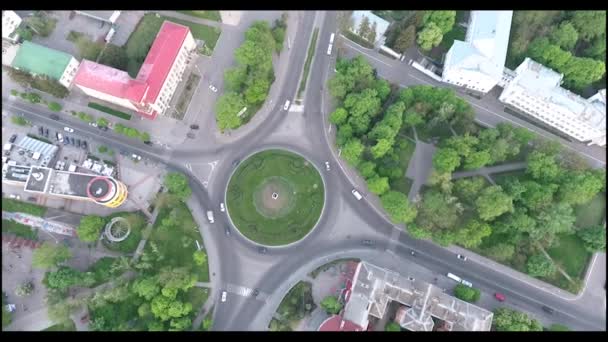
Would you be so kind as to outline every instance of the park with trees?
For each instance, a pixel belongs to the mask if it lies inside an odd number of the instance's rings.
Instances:
[[[285,37],[287,18],[285,13],[280,20],[275,21],[273,28],[265,21],[256,21],[245,33],[245,40],[241,46],[235,50],[236,66],[225,71],[224,76],[226,92],[217,100],[215,107],[217,126],[222,131],[236,129],[249,121],[257,112],[261,108],[267,97],[271,86],[275,79],[272,60],[274,53],[281,51]]]

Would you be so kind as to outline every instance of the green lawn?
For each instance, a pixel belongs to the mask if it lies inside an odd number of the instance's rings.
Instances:
[[[606,193],[600,192],[588,203],[581,205],[575,207],[576,221],[575,225],[580,228],[584,228],[602,224],[604,220],[606,212]]]
[[[248,238],[262,244],[271,245],[281,245],[293,242],[302,238],[311,230],[318,220],[323,207],[324,199],[323,181],[317,169],[300,156],[287,151],[275,150],[268,150],[256,154],[241,163],[229,182],[226,202],[231,219],[238,229]],[[272,193],[278,193],[278,198],[272,200]]]
[[[128,61],[128,74],[135,78],[156,36],[159,31],[162,24],[165,20],[190,27],[194,39],[203,40],[209,49],[213,50],[221,32],[220,29],[175,18],[162,16],[157,17],[154,13],[148,13],[141,19],[136,28],[132,33],[125,45]]]
[[[132,116],[132,115],[114,109],[97,103],[92,102],[88,102],[88,107],[95,109],[126,120],[130,120]]]
[[[69,320],[69,322],[54,325],[46,329],[42,330],[43,331],[76,331],[76,327],[74,322],[72,321],[74,320]]]
[[[111,250],[118,251],[129,254],[135,251],[142,237],[142,232],[145,228],[147,223],[143,214],[136,212],[119,212],[111,215],[107,217],[108,221],[114,217],[118,217],[118,216],[126,218],[130,224],[131,228],[131,231],[129,235],[125,240],[120,242],[112,243],[104,239],[103,242],[106,247]]]
[[[36,216],[43,217],[48,209],[45,207],[30,203],[8,198],[2,197],[2,210],[10,212],[19,212],[29,214]]]
[[[156,263],[158,268],[165,266],[180,267],[191,267],[199,281],[205,282],[209,281],[208,266],[208,262],[201,266],[194,265],[193,254],[197,249],[195,240],[197,240],[202,247],[203,243],[200,233],[194,220],[188,208],[183,202],[179,202],[176,206],[172,208],[166,207],[161,208],[153,228],[152,233],[146,244],[145,250],[149,252],[153,250],[153,244],[158,250],[160,255],[165,256],[162,260]],[[177,227],[167,228],[161,228],[161,223],[164,219],[169,217],[170,213],[174,208],[181,221]]]
[[[37,240],[38,234],[38,230],[26,225],[21,224],[11,220],[6,220],[2,219],[2,233],[11,233],[15,235],[26,239],[33,240]]]
[[[316,44],[318,33],[318,29],[317,27],[313,33],[308,49],[307,56],[305,63],[302,79],[299,86],[298,94],[298,98],[300,98],[301,94],[305,89],[307,79],[310,67],[312,61],[312,57],[316,48]]]
[[[209,296],[209,288],[193,287],[188,290],[187,295],[187,302],[190,302],[192,305],[194,316],[197,314],[206,302]]]
[[[213,322],[213,307],[211,307],[208,312],[203,319],[199,327],[199,331],[208,331],[212,328]],[[212,323],[208,324],[210,323],[206,323],[210,321]]]
[[[221,16],[219,12],[220,11],[191,11],[184,10],[180,11],[176,11],[187,15],[188,15],[204,19],[212,20],[214,21],[221,22]]]
[[[568,275],[575,278],[579,278],[583,277],[587,265],[590,259],[591,255],[584,247],[583,241],[575,235],[559,235],[559,245],[547,250],[549,254],[554,260],[557,263],[563,268]]]
[[[312,295],[312,283],[301,281],[291,288],[287,295],[282,300],[276,312],[282,317],[282,323],[294,323],[304,318],[306,314],[310,314],[316,307]]]

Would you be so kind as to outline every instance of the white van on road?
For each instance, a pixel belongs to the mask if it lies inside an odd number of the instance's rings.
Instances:
[[[356,198],[357,200],[361,200],[362,199],[362,195],[355,189],[354,188],[351,192]]]

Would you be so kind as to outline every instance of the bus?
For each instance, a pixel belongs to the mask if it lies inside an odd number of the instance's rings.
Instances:
[[[329,44],[327,52],[327,55],[331,55],[332,51],[332,49],[333,45],[331,44]]]
[[[461,278],[451,273],[449,273],[448,272],[447,277],[460,283],[462,280]]]
[[[329,43],[332,44],[333,44],[334,39],[335,35],[333,32],[330,36],[330,38]]]

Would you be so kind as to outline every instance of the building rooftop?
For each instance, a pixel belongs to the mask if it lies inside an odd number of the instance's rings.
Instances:
[[[81,63],[74,79],[74,84],[78,85],[120,98],[124,98],[137,103],[141,102],[148,87],[146,83],[132,79],[127,72],[108,66],[87,60],[83,60]]]
[[[20,165],[31,166],[47,166],[55,156],[58,150],[57,146],[32,138],[24,136],[16,142],[11,150],[9,159],[14,160]]]
[[[401,318],[402,327],[412,330],[432,330],[432,316],[447,322],[450,330],[483,331],[489,331],[493,316],[492,312],[460,300],[444,293],[440,288],[417,279],[413,280],[403,277],[395,272],[381,268],[366,262],[361,262],[357,269],[353,283],[353,292],[349,301],[345,306],[344,318],[355,318],[368,314],[381,319],[384,315],[389,301],[396,301],[407,306],[412,309],[404,313]],[[354,298],[358,298],[354,305],[349,305]]]
[[[7,40],[2,40],[2,64],[10,66],[16,56],[20,46],[21,45],[13,43]]]
[[[444,63],[444,70],[450,68],[459,68],[478,71],[495,79],[500,80],[503,74],[506,57],[513,11],[472,11],[469,22],[465,42],[455,40],[453,45],[450,49],[451,53]]]
[[[91,180],[97,177],[97,175],[93,175],[87,174],[53,170],[49,187],[49,192],[53,194],[60,195],[89,198],[87,188],[88,190],[88,185]]]
[[[38,75],[45,75],[52,79],[59,80],[63,74],[72,57],[71,55],[63,52],[48,48],[44,46],[27,41],[24,41],[18,51],[12,63],[12,67]]]
[[[361,23],[364,17],[367,17],[370,23],[370,29],[374,23],[376,23],[376,40],[379,40],[384,34],[388,28],[390,24],[389,22],[374,14],[370,11],[354,11],[352,15],[353,22],[352,31],[358,31]]]
[[[32,167],[24,189],[25,191],[38,192],[42,193],[46,192],[49,182],[52,170],[52,169],[44,167],[39,167],[35,166]]]
[[[326,319],[319,327],[318,331],[362,331],[363,329],[362,327],[348,320],[344,319],[338,315],[334,315]]]
[[[30,172],[31,167],[22,165],[13,165],[3,164],[3,179],[13,182],[26,183],[28,177]]]

